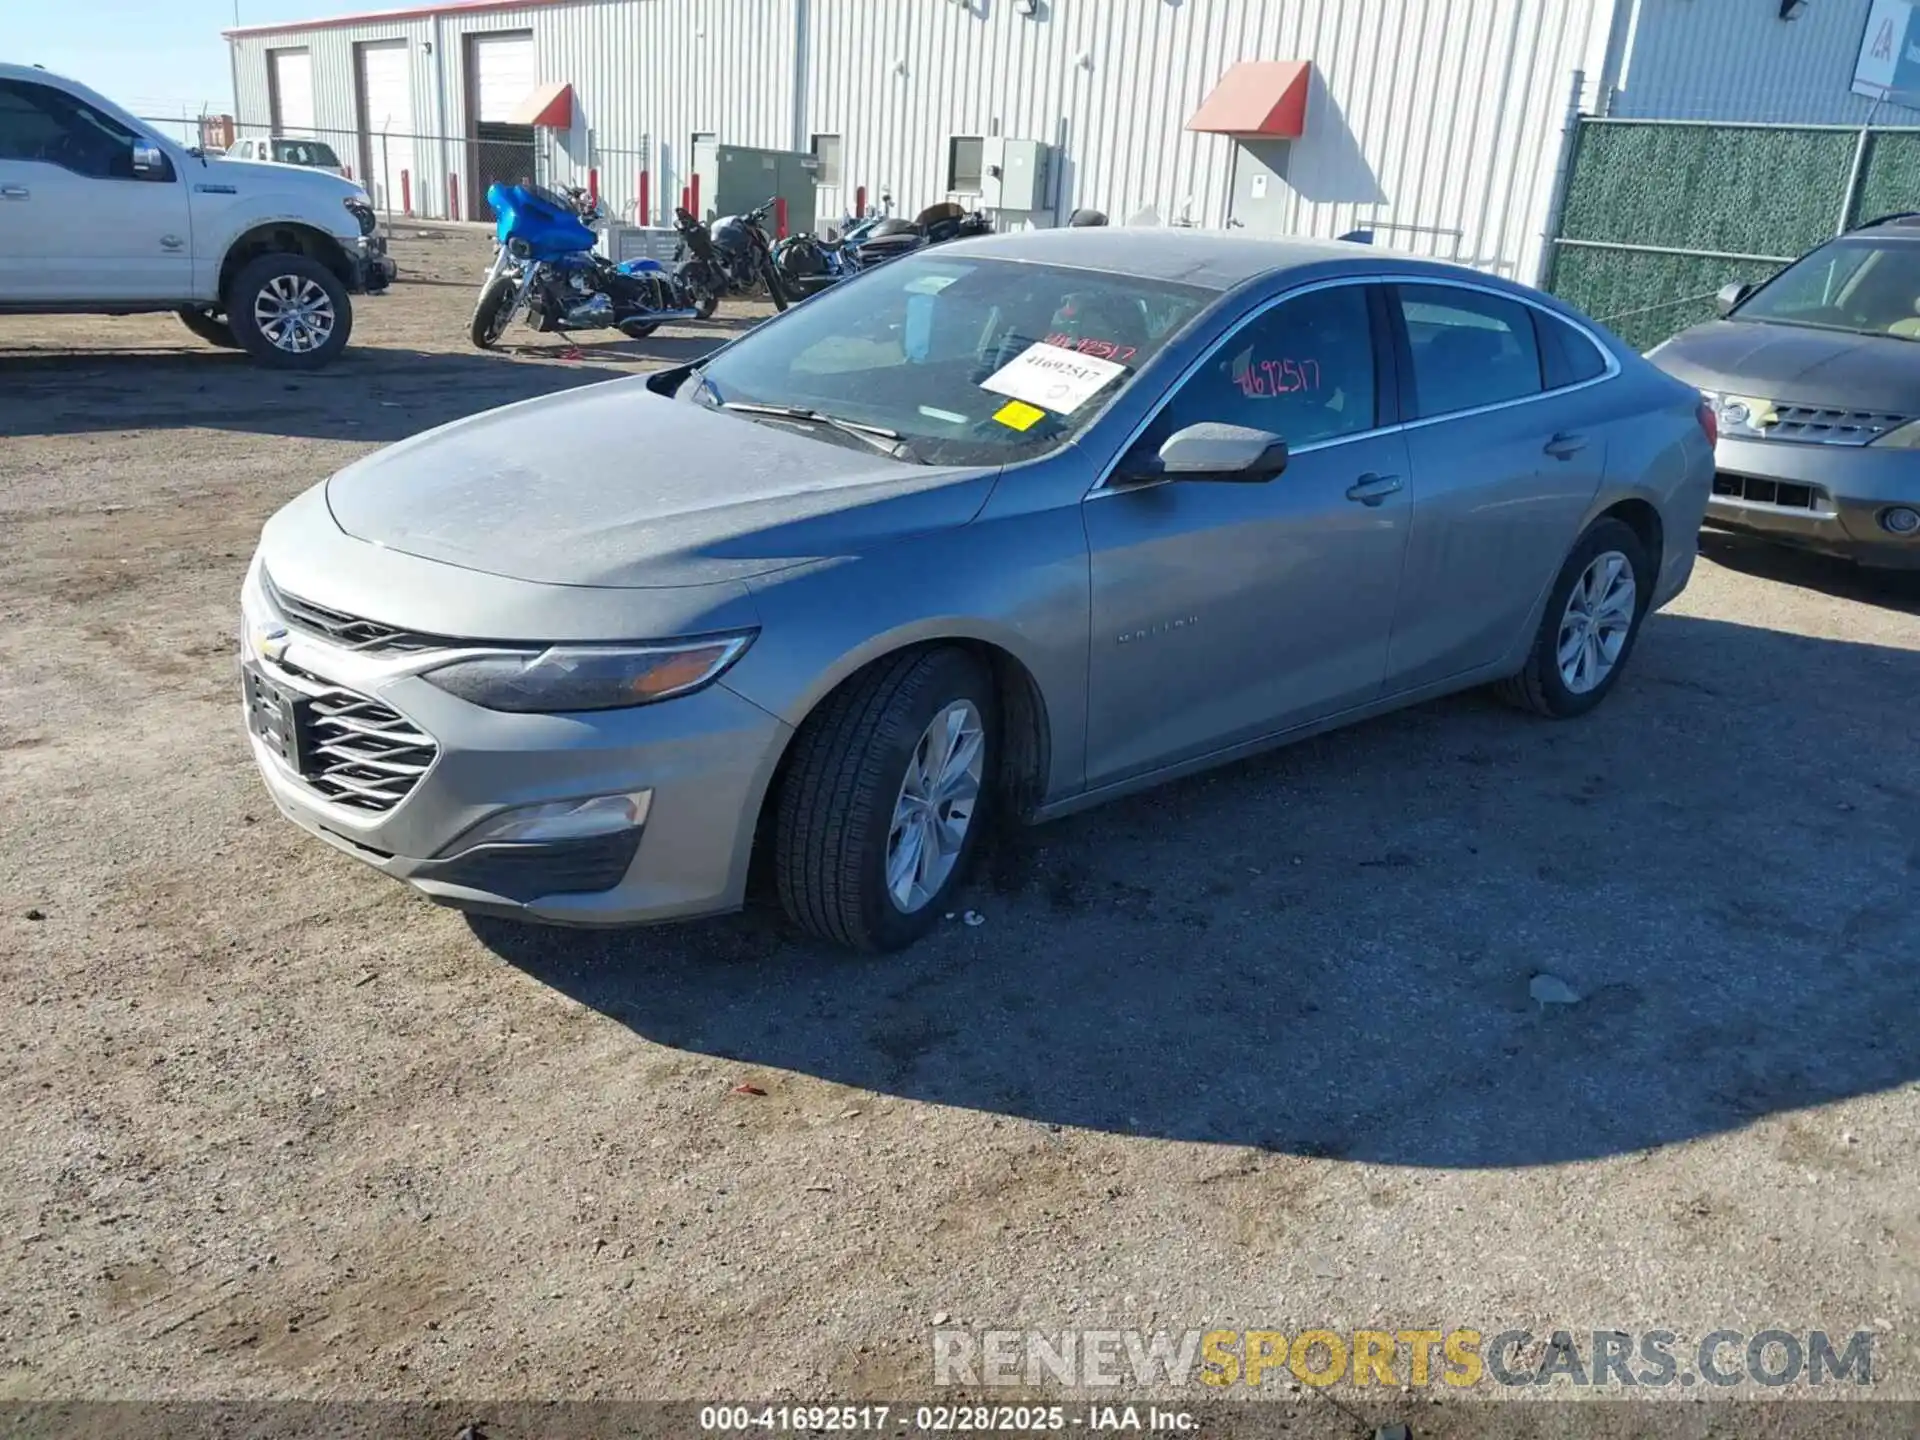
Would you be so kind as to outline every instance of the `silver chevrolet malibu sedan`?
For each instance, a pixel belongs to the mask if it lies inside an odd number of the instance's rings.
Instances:
[[[1699,396],[1551,297],[1473,271],[1350,245],[1270,241],[1176,230],[1071,229],[960,242],[873,269],[688,365],[483,412],[367,456],[285,506],[266,526],[242,593],[244,712],[254,756],[279,808],[312,833],[447,905],[556,923],[629,925],[740,907],[756,858],[794,922],[817,937],[866,950],[905,946],[948,909],[990,820],[1039,821],[1380,712],[1485,683],[1525,710],[1560,719],[1587,713],[1618,683],[1646,615],[1686,586],[1713,474],[1713,416]]]

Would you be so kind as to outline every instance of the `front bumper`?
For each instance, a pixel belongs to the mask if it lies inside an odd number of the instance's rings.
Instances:
[[[352,275],[349,286],[353,293],[378,294],[388,289],[397,275],[397,265],[387,253],[385,239],[376,235],[355,237],[352,241],[343,241],[352,267]]]
[[[433,742],[432,759],[410,790],[389,808],[371,812],[325,796],[249,728],[249,741],[267,789],[282,813],[314,835],[444,905],[559,924],[622,925],[686,918],[740,907],[759,807],[788,731],[782,723],[718,683],[688,696],[630,710],[581,715],[520,715],[489,711],[460,700],[419,678],[423,655],[373,656],[327,643],[295,628],[263,653],[256,626],[276,624],[254,568],[243,593],[242,658],[276,686],[311,695],[335,686],[388,707]],[[523,806],[642,791],[651,793],[643,824],[612,836],[535,845],[470,844],[461,839],[484,820]]]
[[[1708,525],[1848,558],[1868,565],[1902,568],[1920,567],[1920,536],[1896,536],[1882,526],[1881,517],[1890,507],[1920,508],[1920,452],[1722,437],[1716,450],[1717,477],[1705,520]]]

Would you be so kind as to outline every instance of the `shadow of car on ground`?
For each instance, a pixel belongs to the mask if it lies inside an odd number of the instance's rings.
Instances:
[[[1729,532],[1703,529],[1700,536],[1700,553],[1720,565],[1747,575],[1811,589],[1827,595],[1911,614],[1920,614],[1920,571],[1864,567],[1837,557]]]
[[[917,1100],[1118,1133],[1427,1167],[1514,1167],[1594,1158],[1713,1135],[1768,1116],[1920,1079],[1920,781],[1920,729],[1888,734],[1855,718],[1920,705],[1920,654],[1665,614],[1651,620],[1624,685],[1594,717],[1559,725],[1527,720],[1475,694],[1429,704],[1043,827],[1003,836],[963,899],[984,921],[952,920],[902,956],[850,957],[794,939],[766,910],[691,926],[620,932],[566,931],[472,918],[481,942],[535,978],[660,1044]],[[1529,989],[1542,973],[1565,982],[1578,1003],[1545,1005]]]

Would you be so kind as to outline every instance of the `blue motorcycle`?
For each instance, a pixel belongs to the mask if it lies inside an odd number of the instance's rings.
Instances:
[[[582,189],[556,193],[539,187],[493,184],[486,195],[496,217],[496,254],[476,304],[469,330],[473,345],[486,350],[497,346],[512,320],[524,310],[536,331],[547,332],[613,328],[631,338],[642,338],[664,323],[698,318],[699,310],[683,285],[656,260],[638,260],[616,265],[595,252],[595,224],[603,217],[600,208]]]

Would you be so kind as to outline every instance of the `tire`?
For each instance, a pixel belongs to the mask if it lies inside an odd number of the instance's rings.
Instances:
[[[518,287],[517,282],[511,275],[501,275],[494,278],[482,291],[477,301],[470,324],[470,340],[473,345],[484,350],[493,349],[499,342],[511,320],[508,311]]]
[[[997,709],[990,675],[969,654],[956,648],[908,650],[878,662],[827,699],[795,736],[778,797],[773,832],[774,883],[784,911],[802,930],[820,939],[862,951],[892,951],[910,945],[936,923],[959,886],[988,823],[998,749]],[[920,758],[932,721],[967,706],[978,723],[977,792],[966,817],[960,843],[940,876],[909,909],[898,901],[889,882],[889,860],[910,859],[929,832],[895,828],[910,767]],[[929,764],[940,759],[928,748]]]
[[[768,290],[776,311],[785,311],[791,303],[788,290],[777,267],[769,261],[765,267],[765,277]]]
[[[242,348],[231,327],[224,319],[217,318],[212,311],[193,308],[183,308],[177,313],[182,322],[194,335],[215,346],[230,349]]]
[[[351,302],[345,286],[332,271],[315,259],[291,252],[275,252],[258,257],[243,268],[229,286],[224,302],[228,321],[239,344],[255,362],[274,369],[318,369],[333,361],[347,345],[352,326]],[[263,328],[267,307],[294,301],[306,307],[317,321],[323,296],[327,326],[323,338],[314,342],[307,326]],[[279,337],[290,337],[296,342],[306,340],[304,345],[283,343]]]
[[[1493,686],[1497,696],[1517,708],[1556,720],[1587,714],[1602,702],[1616,684],[1632,656],[1655,582],[1653,563],[1636,532],[1619,520],[1606,516],[1592,524],[1576,543],[1550,590],[1538,632],[1521,671]],[[1593,628],[1593,648],[1587,651],[1585,676],[1591,676],[1597,658],[1613,655],[1597,682],[1570,683],[1561,661],[1564,636],[1587,633],[1569,607],[1577,584],[1596,597],[1603,616],[1626,620],[1617,647],[1610,643],[1615,630],[1603,624]],[[1618,578],[1613,578],[1606,594],[1595,594],[1609,577],[1599,563],[1605,557],[1618,557],[1631,574],[1633,587],[1629,614],[1621,612],[1627,598],[1617,596]],[[1574,659],[1576,682],[1581,679],[1580,660]],[[1613,605],[1607,605],[1608,594],[1616,597]]]

